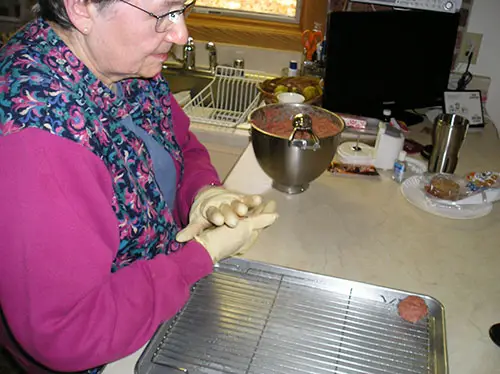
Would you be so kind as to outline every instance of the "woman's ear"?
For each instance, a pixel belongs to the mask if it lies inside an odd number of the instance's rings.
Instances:
[[[85,0],[64,0],[64,5],[69,18],[74,27],[84,34],[88,34],[90,32],[92,25],[92,20],[90,7],[92,6],[92,2]]]

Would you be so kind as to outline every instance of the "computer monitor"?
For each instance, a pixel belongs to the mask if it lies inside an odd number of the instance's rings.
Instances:
[[[447,88],[456,42],[459,19],[459,13],[453,14],[428,11],[402,10],[388,11],[358,12],[332,12],[328,14],[326,41],[326,60],[323,103],[324,108],[336,112],[359,115],[367,117],[380,118],[384,109],[391,109],[394,117],[412,123],[408,110],[441,105],[444,92]]]

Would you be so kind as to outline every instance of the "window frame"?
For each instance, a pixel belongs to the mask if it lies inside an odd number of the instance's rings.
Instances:
[[[0,22],[3,23],[3,22],[7,23],[20,24],[24,21],[28,19],[29,19],[30,15],[31,15],[29,7],[28,0],[17,0],[17,4],[14,0],[13,4],[9,4],[9,5],[14,6],[18,6],[20,10],[20,15],[19,17],[13,16],[6,16],[0,15]],[[8,7],[7,4],[6,7]]]
[[[299,24],[293,23],[259,20],[247,18],[198,13],[191,13],[187,21],[187,25],[191,36],[196,40],[200,40],[239,45],[294,51],[302,51],[301,36],[303,30],[312,28],[315,22],[321,23],[324,31],[328,4],[328,0],[302,0],[300,21]]]

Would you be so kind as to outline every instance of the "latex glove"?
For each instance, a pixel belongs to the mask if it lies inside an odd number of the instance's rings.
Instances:
[[[240,219],[239,223],[236,227],[232,228],[225,225],[218,227],[214,226],[205,230],[193,239],[198,242],[205,248],[210,255],[214,263],[237,254],[244,248],[252,238],[256,230],[261,230],[275,222],[278,217],[277,213],[263,213]]]
[[[276,201],[272,200],[265,203],[263,203],[258,206],[250,211],[249,217],[253,217],[260,214],[272,214],[276,212],[276,206],[277,208]],[[255,229],[252,233],[250,238],[244,246],[238,251],[237,255],[242,255],[247,252],[250,248],[255,242],[263,229]]]
[[[186,242],[192,239],[206,229],[212,226],[220,226],[225,225],[229,227],[235,227],[239,224],[240,218],[246,216],[249,210],[261,204],[262,200],[261,196],[257,195],[245,195],[230,191],[222,187],[211,187],[201,191],[196,197],[191,208],[189,216],[189,224],[177,234],[176,239],[179,242]]]

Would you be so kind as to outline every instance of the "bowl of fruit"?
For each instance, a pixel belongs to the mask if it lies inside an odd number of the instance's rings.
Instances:
[[[298,77],[280,77],[266,80],[258,83],[257,88],[261,95],[261,99],[267,104],[278,103],[277,95],[284,92],[292,92],[301,94],[305,99],[305,104],[317,105],[321,104],[321,100],[323,91],[322,83],[320,78],[305,76]]]

